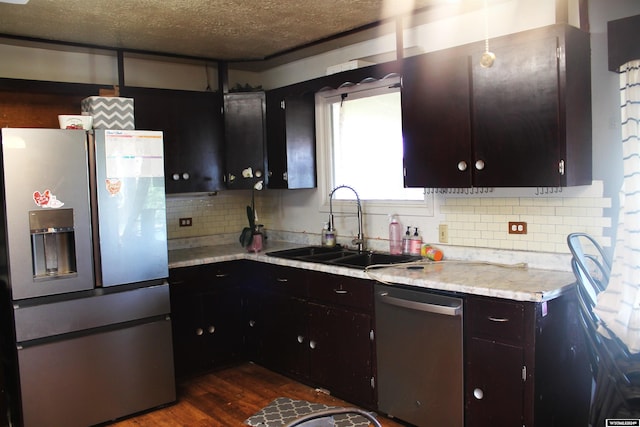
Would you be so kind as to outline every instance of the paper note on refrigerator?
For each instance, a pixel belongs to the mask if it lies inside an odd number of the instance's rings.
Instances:
[[[161,131],[133,131],[107,130],[105,136],[106,174],[108,178],[153,177],[164,177],[163,147],[162,141],[163,135]]]

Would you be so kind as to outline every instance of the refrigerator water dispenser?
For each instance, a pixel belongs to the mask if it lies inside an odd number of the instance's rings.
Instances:
[[[73,218],[73,209],[51,209],[47,210],[29,211],[29,218],[31,238],[33,274],[34,279],[46,279],[66,275],[76,274],[76,260]]]

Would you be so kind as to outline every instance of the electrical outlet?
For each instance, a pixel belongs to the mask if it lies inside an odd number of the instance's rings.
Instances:
[[[439,242],[442,243],[448,243],[448,225],[446,224],[440,224],[439,227]]]
[[[192,226],[192,218],[190,217],[188,218],[180,218],[179,221],[179,226],[182,227],[188,227]]]
[[[508,225],[508,233],[511,234],[527,234],[527,223],[525,222],[509,222]]]

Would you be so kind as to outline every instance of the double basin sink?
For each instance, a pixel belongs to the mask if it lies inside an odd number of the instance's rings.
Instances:
[[[301,261],[334,265],[362,269],[374,265],[390,265],[420,260],[421,256],[407,255],[403,254],[399,255],[377,252],[360,252],[356,250],[343,248],[339,246],[333,247],[313,246],[304,247],[267,252],[266,255],[275,257]]]

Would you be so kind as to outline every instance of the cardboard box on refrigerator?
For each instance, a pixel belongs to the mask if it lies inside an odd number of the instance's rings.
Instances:
[[[134,98],[92,96],[81,100],[81,110],[83,114],[88,114],[93,116],[93,129],[114,129],[131,130],[135,129],[134,112]]]

